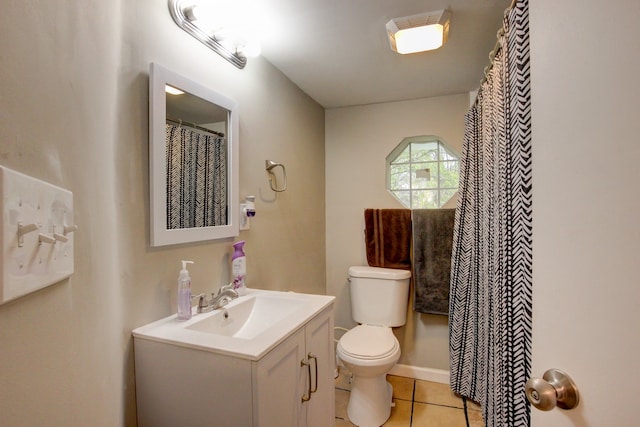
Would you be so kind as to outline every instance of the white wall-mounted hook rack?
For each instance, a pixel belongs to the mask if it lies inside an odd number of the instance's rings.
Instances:
[[[72,232],[77,230],[76,225],[66,226],[62,224],[73,224],[73,194],[69,191],[4,167],[0,165],[0,213],[2,220],[0,224],[0,305],[60,281],[74,273],[74,245]]]

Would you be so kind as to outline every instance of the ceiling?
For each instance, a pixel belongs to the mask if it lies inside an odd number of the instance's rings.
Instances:
[[[503,11],[510,5],[510,0],[262,0],[260,10],[262,23],[269,23],[269,30],[262,36],[262,55],[322,106],[329,108],[413,99],[468,92],[477,88],[482,77],[484,68],[489,63],[488,54],[494,48],[497,30],[502,26]],[[385,25],[388,20],[447,8],[452,13],[448,41],[443,47],[435,51],[406,55],[400,55],[390,50]]]

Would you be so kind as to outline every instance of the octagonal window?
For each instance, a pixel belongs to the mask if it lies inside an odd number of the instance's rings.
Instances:
[[[387,177],[386,182],[388,191],[393,195],[406,207],[412,209],[439,208],[452,198],[458,189],[459,167],[459,154],[440,138],[435,136],[417,136],[405,138],[386,158],[387,170]]]

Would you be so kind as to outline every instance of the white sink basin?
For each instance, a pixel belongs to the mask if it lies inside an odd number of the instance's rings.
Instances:
[[[212,315],[204,317],[187,327],[187,329],[213,334],[246,339],[250,339],[267,330],[273,325],[294,313],[305,305],[305,301],[300,299],[293,299],[285,295],[261,294],[257,293],[238,300],[236,304],[231,304],[215,311]]]
[[[208,313],[196,314],[188,321],[179,321],[174,315],[135,329],[132,334],[137,338],[170,343],[182,346],[196,348],[253,360],[258,360],[272,348],[282,341],[300,326],[333,302],[334,297],[330,296],[259,290],[249,289],[247,294],[232,301],[226,306]]]

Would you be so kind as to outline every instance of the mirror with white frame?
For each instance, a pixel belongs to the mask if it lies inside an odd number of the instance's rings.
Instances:
[[[234,237],[239,234],[238,198],[238,135],[239,125],[237,104],[232,100],[206,87],[152,62],[150,69],[150,135],[149,148],[150,170],[150,246],[162,246]]]

